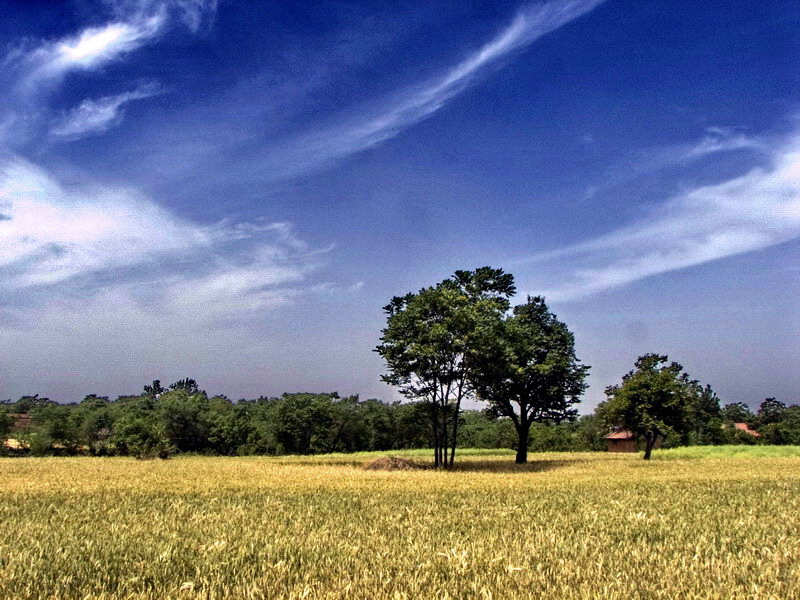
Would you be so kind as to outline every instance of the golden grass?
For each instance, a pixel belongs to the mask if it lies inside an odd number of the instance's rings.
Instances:
[[[509,457],[479,454],[463,458],[456,472],[417,471],[366,471],[362,465],[376,455],[274,458],[190,458],[144,462],[127,459],[57,458],[0,460],[0,599],[11,599],[312,598],[392,599],[409,598],[611,598],[800,598],[800,458],[784,457],[641,461],[638,455],[534,454],[532,465],[516,468]]]

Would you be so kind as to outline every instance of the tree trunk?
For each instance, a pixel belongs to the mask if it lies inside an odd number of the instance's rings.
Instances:
[[[433,435],[434,462],[434,466],[438,468],[440,465],[440,436],[438,420],[438,410],[436,405],[431,405],[431,419]]]
[[[520,414],[518,418],[512,414],[513,420],[518,437],[518,446],[515,460],[516,464],[527,464],[529,432],[531,424],[527,411],[527,406],[520,404]]]
[[[448,427],[448,423],[447,406],[443,407],[442,428],[441,450],[440,450],[442,459],[440,465],[446,468],[448,467],[448,462],[447,451],[449,446]]]
[[[646,448],[645,449],[644,460],[650,460],[652,450],[655,444],[657,438],[657,434],[653,434],[652,432],[646,432],[645,435]]]
[[[517,428],[518,438],[518,446],[515,460],[516,464],[527,464],[528,447],[529,431],[530,423],[523,425],[522,424]]]
[[[450,457],[449,468],[453,467],[457,444],[457,438],[458,424],[460,408],[460,398],[455,406],[455,410],[453,428],[452,440]]]

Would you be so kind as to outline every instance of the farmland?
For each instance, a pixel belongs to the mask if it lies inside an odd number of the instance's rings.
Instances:
[[[138,461],[127,458],[0,459],[0,597],[5,599],[308,598],[765,598],[800,599],[800,450],[788,447],[772,455],[722,449],[692,454],[658,450],[650,463],[635,455],[596,453],[536,454],[529,465],[516,467],[508,453],[463,451],[452,473],[431,470],[367,471],[362,467],[376,455],[363,454],[270,458],[217,458],[185,456],[166,461]],[[404,455],[422,463],[429,453],[411,452]]]

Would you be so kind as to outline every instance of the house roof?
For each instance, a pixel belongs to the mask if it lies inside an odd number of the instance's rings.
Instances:
[[[621,430],[619,431],[613,432],[605,437],[605,439],[614,440],[629,440],[635,437],[633,433],[627,430]]]
[[[761,435],[760,433],[750,428],[747,423],[733,423],[733,426],[738,430],[743,431],[755,437],[760,437]]]

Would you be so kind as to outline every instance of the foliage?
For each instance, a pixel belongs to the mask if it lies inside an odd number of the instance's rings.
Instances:
[[[483,267],[472,271],[456,271],[452,277],[434,286],[421,289],[418,293],[394,298],[384,309],[387,316],[387,326],[382,331],[381,344],[375,349],[385,361],[388,372],[381,377],[386,383],[398,387],[400,392],[409,399],[425,403],[429,414],[433,441],[435,466],[452,467],[458,438],[459,415],[463,399],[473,396],[473,379],[478,358],[496,329],[496,325],[509,306],[508,299],[515,291],[512,276],[501,269]]]
[[[194,453],[225,455],[350,453],[430,448],[433,444],[429,406],[425,403],[387,403],[374,399],[361,400],[358,396],[341,397],[335,393],[311,394],[285,394],[279,397],[233,402],[223,396],[208,397],[201,391],[191,394],[181,387],[163,388],[155,395],[122,396],[114,400],[91,394],[78,403],[59,404],[33,396],[0,404],[0,423],[15,442],[8,453],[35,455],[86,453],[99,456],[146,456]],[[687,428],[679,435],[671,435],[667,445],[704,444],[800,444],[800,407],[788,406],[781,413],[781,420],[760,427],[760,439],[729,426],[716,426],[714,405],[719,401],[709,387],[699,392],[687,415]],[[585,415],[574,421],[533,423],[526,447],[530,452],[605,450],[607,427],[601,407],[597,415]],[[456,444],[461,447],[521,449],[513,420],[488,410],[460,410]],[[14,431],[14,422],[6,415],[19,412],[19,403],[33,421],[25,430]]]
[[[13,418],[9,416],[8,412],[0,405],[0,448],[4,447],[4,442],[9,436],[11,432],[14,422]]]
[[[753,422],[754,416],[747,405],[741,402],[726,404],[722,409],[722,418],[727,423],[749,423]]]
[[[779,412],[777,419],[772,419],[764,425],[759,428],[763,441],[768,444],[785,445],[800,445],[800,405],[792,405],[786,408],[781,402],[782,407]]]
[[[580,364],[575,354],[573,333],[548,309],[543,297],[528,297],[526,303],[513,308],[513,312],[502,319],[487,340],[477,359],[474,379],[478,397],[489,402],[496,413],[509,418],[514,425],[518,437],[516,462],[521,464],[527,461],[528,438],[531,425],[536,422],[559,422],[576,418],[577,410],[573,408],[586,388],[585,379],[590,367]]]
[[[681,441],[686,445],[714,445],[723,443],[725,436],[723,416],[718,397],[710,385],[706,385],[694,397],[688,408],[688,430]]]
[[[756,415],[755,423],[759,427],[778,423],[782,421],[785,412],[787,408],[785,404],[772,397],[765,399],[760,405]]]
[[[675,362],[667,364],[667,355],[647,354],[637,359],[634,370],[623,376],[622,384],[610,386],[606,389],[607,400],[597,409],[610,426],[624,428],[645,439],[646,446],[644,458],[649,460],[653,448],[658,439],[673,433],[684,434],[690,430],[693,407],[698,406],[699,387],[696,381],[691,380],[681,365]]]
[[[101,598],[105,600],[251,599],[361,599],[388,600],[418,598],[519,599],[537,597],[568,600],[638,598],[796,598],[800,569],[800,460],[799,456],[651,461],[644,465],[632,455],[586,454],[543,454],[528,465],[515,465],[508,454],[497,455],[463,452],[451,473],[422,470],[395,472],[366,471],[361,467],[382,454],[271,458],[181,457],[156,465],[123,459],[0,460],[0,549],[0,598],[31,600]]]

